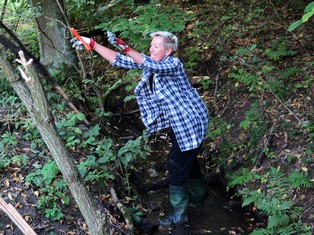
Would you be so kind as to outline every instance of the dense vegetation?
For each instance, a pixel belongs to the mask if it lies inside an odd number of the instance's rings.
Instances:
[[[310,234],[313,223],[313,197],[314,117],[313,37],[314,29],[313,18],[314,4],[307,1],[213,1],[209,0],[161,1],[107,1],[103,0],[95,1],[66,0],[65,7],[70,24],[81,30],[82,34],[93,35],[97,41],[106,44],[106,31],[115,32],[132,47],[145,52],[149,44],[149,33],[158,30],[167,30],[179,35],[180,49],[177,54],[184,62],[193,83],[200,91],[211,113],[211,120],[203,154],[211,163],[209,176],[218,171],[228,189],[235,190],[245,206],[265,219],[263,223],[257,224],[251,234]],[[53,76],[80,109],[82,114],[73,113],[49,84],[44,84],[59,133],[75,158],[80,172],[98,200],[111,210],[113,206],[108,196],[110,187],[119,188],[123,196],[131,199],[126,203],[137,223],[144,214],[137,197],[133,194],[130,176],[139,159],[146,159],[151,148],[149,136],[142,136],[143,127],[138,122],[137,106],[132,92],[140,75],[140,71],[126,71],[113,68],[96,55],[88,52],[79,52],[84,66],[78,71],[71,71],[70,75],[55,70]],[[68,189],[55,162],[51,158],[34,123],[28,116],[25,108],[4,76],[0,80],[1,101],[0,114],[0,170],[2,190],[0,196],[14,201],[8,189],[11,185],[22,182],[27,189],[31,188],[38,198],[37,209],[51,221],[62,221],[66,216],[61,209],[73,205]],[[39,56],[36,33],[33,29],[33,16],[40,13],[40,8],[30,8],[26,1],[1,1],[3,8],[2,21],[18,34],[19,39],[35,54]],[[86,116],[93,127],[85,127],[83,120]],[[53,21],[51,26],[66,27]],[[121,224],[118,217],[111,224]],[[0,231],[6,225],[0,222]],[[125,136],[132,138],[129,142]]]

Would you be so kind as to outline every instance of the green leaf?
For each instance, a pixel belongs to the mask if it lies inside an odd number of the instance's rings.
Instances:
[[[311,12],[309,11],[314,11],[314,1],[310,3],[306,6],[306,7],[304,11],[306,13]]]
[[[292,206],[293,204],[294,206],[294,202],[290,201],[286,201],[284,202],[280,205],[280,209],[282,210],[286,210],[291,208]]]
[[[299,20],[293,23],[289,26],[288,31],[291,32],[292,31],[298,27],[303,23],[301,22],[303,21]]]
[[[136,98],[136,96],[132,95],[128,95],[130,96],[126,96],[124,99],[124,101],[125,103]]]
[[[242,208],[243,207],[250,204],[255,201],[255,198],[253,197],[247,197],[249,198],[245,198],[242,204]]]
[[[304,15],[303,16],[301,20],[302,22],[303,23],[308,21],[308,19],[314,15],[314,11],[310,12],[309,12]]]
[[[280,218],[279,224],[282,226],[284,226],[284,227],[288,225],[290,221],[289,216],[288,215],[284,213],[284,214],[281,215]]]
[[[245,120],[240,123],[240,127],[245,129],[249,127],[251,122],[249,120]]]
[[[252,51],[257,47],[257,44],[252,44],[249,50]]]
[[[69,196],[65,195],[63,199],[63,203],[66,205],[68,205],[70,201],[70,200]]]
[[[38,186],[40,186],[42,184],[42,180],[40,177],[36,177],[31,180]]]
[[[105,163],[109,161],[110,159],[108,155],[106,156],[102,156],[104,157],[99,158],[98,162],[102,164],[103,163]]]
[[[279,217],[276,215],[271,215],[270,217],[269,215],[268,224],[267,228],[272,228],[278,225],[279,221]]]

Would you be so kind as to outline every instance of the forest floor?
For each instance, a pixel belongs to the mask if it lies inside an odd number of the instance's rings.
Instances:
[[[259,222],[258,218],[242,208],[240,199],[236,198],[233,192],[227,192],[221,180],[219,175],[210,173],[210,177],[208,171],[212,171],[209,166],[210,162],[206,157],[200,156],[199,160],[202,166],[203,172],[207,172],[207,191],[209,195],[205,200],[204,206],[200,208],[189,207],[190,224],[186,225],[182,225],[174,227],[159,227],[157,220],[169,213],[168,189],[167,172],[165,163],[169,146],[169,142],[166,133],[157,135],[152,141],[153,149],[149,158],[141,161],[136,164],[133,169],[130,178],[133,194],[137,195],[137,203],[141,206],[141,210],[145,211],[145,215],[142,219],[141,223],[136,224],[135,234],[178,234],[176,235],[200,234],[225,235],[230,234],[248,234],[254,227]],[[80,212],[71,195],[71,204],[66,206],[61,204],[62,213],[65,215],[62,219],[55,221],[47,219],[42,212],[38,208],[40,190],[33,189],[25,183],[24,178],[38,159],[35,155],[29,152],[30,161],[26,164],[22,166],[18,164],[16,166],[12,165],[1,172],[1,197],[10,204],[14,206],[18,212],[33,229],[39,235],[44,235],[48,234],[55,235],[63,234],[76,235],[90,234]],[[0,210],[0,234],[9,235],[21,235],[23,234],[7,215]],[[112,203],[107,204],[103,201],[103,207],[112,208],[111,212],[113,229],[113,234],[127,234],[125,229],[117,220],[122,219],[119,211],[114,207]],[[29,144],[25,143],[15,146],[25,153],[29,149]],[[101,190],[97,186],[91,190],[94,195],[100,194]],[[125,123],[125,128],[120,124],[119,126],[121,130],[129,130],[129,121]],[[124,195],[120,188],[115,188],[118,195]],[[150,175],[149,169],[155,172],[155,176]],[[137,114],[133,118],[138,120]],[[131,133],[124,133],[126,137]],[[132,132],[134,135],[135,128]],[[0,115],[0,119],[4,117]],[[140,135],[140,131],[136,134]]]
[[[216,168],[212,168],[210,159],[205,155],[200,156],[199,160],[207,179],[207,189],[209,196],[205,201],[204,207],[200,209],[189,207],[190,224],[181,226],[164,228],[157,225],[157,219],[169,213],[168,190],[166,163],[166,158],[169,147],[166,134],[159,134],[156,139],[152,137],[152,151],[148,159],[139,161],[134,167],[130,178],[133,193],[138,197],[136,201],[141,205],[141,210],[146,212],[140,224],[136,224],[136,234],[175,234],[179,235],[198,234],[227,235],[227,234],[240,235],[249,234],[254,228],[265,225],[266,221],[248,209],[241,207],[241,199],[237,198],[234,191],[226,191],[221,174],[214,172]],[[25,184],[24,178],[38,158],[29,152],[30,161],[21,167],[20,165],[12,165],[1,172],[1,197],[14,206],[31,227],[40,235],[53,234],[86,235],[90,234],[82,216],[72,197],[70,205],[60,207],[65,217],[56,221],[48,220],[37,207],[39,191]],[[296,192],[296,201],[305,208],[305,212],[302,216],[304,221],[314,226],[314,213],[313,202],[314,194],[312,190]],[[124,130],[122,136],[129,136],[134,133],[141,134],[141,129],[132,128],[140,125],[138,113],[118,120],[119,129]],[[0,211],[0,234],[9,235],[18,235],[22,234],[9,217]],[[106,204],[106,200],[102,200],[103,207],[111,208],[111,216],[114,234],[127,234],[121,224],[121,216],[112,203]],[[21,143],[15,147],[26,153],[30,148],[28,143]],[[99,195],[101,191],[96,187],[90,189],[95,195]],[[156,178],[151,176],[147,169],[153,169],[157,174]],[[118,195],[124,195],[120,188],[115,188]],[[240,118],[236,113],[243,113],[235,110],[234,119]],[[0,116],[2,120],[6,115],[2,112]],[[130,132],[130,123],[134,123]],[[246,102],[242,99],[241,103]]]
[[[235,192],[231,191],[226,191],[221,175],[213,172],[215,169],[211,169],[211,162],[208,156],[200,156],[199,160],[207,179],[207,191],[210,196],[206,198],[204,206],[200,209],[189,207],[190,224],[186,225],[162,228],[157,225],[158,218],[167,215],[169,211],[167,173],[165,163],[168,149],[169,149],[167,137],[161,134],[152,142],[153,150],[148,158],[139,162],[134,167],[130,178],[133,193],[137,195],[137,202],[145,213],[140,224],[136,224],[136,234],[175,234],[179,235],[198,234],[226,235],[230,234],[237,235],[242,235],[249,234],[254,228],[265,225],[266,220],[253,213],[247,208],[241,208],[241,200],[235,196]],[[47,219],[37,207],[38,201],[39,191],[33,189],[25,184],[24,178],[28,173],[35,161],[31,160],[22,167],[19,165],[13,165],[1,172],[1,197],[14,206],[31,227],[35,230],[38,235],[54,234],[59,235],[63,234],[76,235],[90,234],[82,216],[72,197],[71,204],[66,206],[62,206],[62,212],[65,216],[64,218],[54,221]],[[303,221],[313,225],[314,223],[314,213],[313,202],[314,194],[312,190],[296,192],[296,201],[305,208],[306,213],[303,214]],[[22,233],[7,215],[0,211],[0,234],[9,235],[21,235]],[[114,207],[112,203],[106,204],[106,201],[102,201],[103,206],[111,209],[112,222],[114,234],[127,234],[125,228],[121,227],[121,216],[119,211]],[[24,153],[28,148],[28,144],[23,144],[19,147]],[[97,187],[90,190],[96,195],[100,194],[100,190]],[[151,169],[158,174],[152,177],[147,169]],[[116,188],[117,194],[122,196],[121,188]],[[121,129],[128,130],[130,125],[126,124],[125,129],[120,125]],[[30,153],[30,159],[37,159],[34,155]],[[138,114],[133,117],[138,120]],[[124,133],[126,137],[130,133]],[[129,123],[129,116],[127,119]]]
[[[226,191],[224,178],[222,172],[217,172],[217,167],[212,165],[210,154],[216,151],[220,142],[213,142],[207,145],[199,159],[206,177],[209,196],[206,200],[204,207],[200,210],[189,208],[191,219],[190,225],[164,229],[157,226],[157,219],[167,213],[168,206],[167,179],[167,174],[165,162],[169,148],[167,136],[159,133],[156,138],[152,138],[152,151],[147,159],[137,161],[132,170],[130,177],[133,193],[137,197],[136,202],[140,206],[139,210],[145,214],[141,223],[136,225],[136,234],[206,234],[221,235],[225,234],[240,235],[248,234],[255,228],[265,226],[265,218],[259,216],[249,209],[241,207],[241,199],[237,198],[234,191]],[[38,235],[55,234],[82,235],[89,234],[87,226],[77,206],[71,197],[69,206],[60,204],[64,218],[55,221],[47,219],[37,207],[40,190],[25,184],[25,176],[29,174],[34,164],[40,164],[37,157],[31,150],[30,143],[19,141],[15,147],[18,152],[29,155],[26,164],[15,163],[5,168],[0,168],[0,196],[8,203],[12,204]],[[193,82],[210,108],[211,116],[219,116],[238,125],[245,119],[245,113],[253,103],[253,99],[248,92],[235,92],[229,87],[235,87],[226,77],[233,63],[227,64],[221,62],[219,52],[215,50],[216,36],[227,32],[221,32],[218,24],[216,31],[209,30],[213,35],[202,35],[205,41],[214,41],[212,47],[202,53],[202,60],[193,73]],[[224,51],[234,52],[236,47],[245,45],[250,41],[262,41],[266,45],[272,44],[270,35],[276,35],[286,34],[286,30],[283,26],[300,16],[288,15],[288,10],[283,6],[270,5],[264,9],[265,22],[261,18],[253,31],[248,30],[246,35],[236,35],[236,29],[225,45]],[[299,155],[306,142],[314,142],[310,139],[306,139],[298,129],[289,129],[276,133],[272,144],[276,150],[277,160],[284,165],[287,151]],[[114,234],[126,234],[126,228],[122,217],[113,202],[109,200],[110,195],[106,194],[96,185],[89,185],[90,190],[99,202],[99,206],[104,207],[110,211],[109,219]],[[120,137],[137,136],[141,135],[143,128],[139,118],[139,113],[133,113],[125,116],[118,113],[126,113],[123,104],[116,109],[117,114],[113,121],[118,128]],[[283,69],[286,65],[296,60],[313,61],[313,54],[306,53],[313,50],[313,22],[310,23],[304,35],[298,39],[294,49],[298,50],[302,56],[294,58],[289,58],[285,61],[278,63],[278,67]],[[294,201],[303,207],[302,220],[310,225],[314,235],[314,196],[313,189],[303,189],[294,191]],[[313,82],[308,89],[294,99],[288,100],[295,113],[313,113],[314,87]],[[199,13],[197,19],[200,21],[207,17],[211,18],[220,17],[226,13],[227,6],[214,7],[208,6],[204,3],[203,7],[199,4],[197,9],[190,5],[183,5],[184,10],[192,10]],[[11,235],[18,235],[22,234],[17,227],[5,213],[0,210],[0,234]],[[275,101],[273,107],[265,111],[264,115],[270,118],[275,123],[283,116],[293,122],[294,118],[293,114],[277,110],[281,104]],[[13,120],[6,120],[9,114],[7,107],[0,107],[0,125],[1,135],[7,128],[14,127]],[[125,197],[125,192],[120,192],[119,185],[112,185],[122,203],[129,204],[131,199]],[[209,76],[215,80],[206,90],[200,82],[199,77]],[[312,158],[306,166],[313,179],[314,163]],[[236,129],[231,134],[234,139],[240,138],[240,130]],[[273,163],[272,159],[264,162],[262,167],[267,167]],[[148,169],[156,171],[157,177],[150,177]],[[240,21],[230,20],[232,25],[241,26]],[[215,96],[220,90],[224,90],[225,95],[219,97]],[[190,29],[194,27],[192,22],[184,33],[188,35]],[[267,23],[273,26],[266,31],[262,29]],[[74,158],[79,159],[81,153],[73,152]],[[237,14],[243,14],[247,11],[242,7]],[[309,97],[308,105],[304,105],[304,97]],[[293,132],[298,137],[290,138],[289,132]],[[273,98],[271,94],[269,96],[260,98],[265,100]],[[20,133],[17,129],[15,132],[19,140]],[[278,15],[283,14],[280,22]],[[314,68],[309,68],[311,74]],[[194,45],[192,43],[185,48]]]

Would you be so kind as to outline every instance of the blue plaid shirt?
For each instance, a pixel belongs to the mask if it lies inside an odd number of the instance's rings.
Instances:
[[[112,65],[129,69],[143,69],[142,77],[134,91],[140,109],[142,121],[146,125],[148,133],[171,127],[174,132],[181,151],[186,151],[199,147],[205,137],[208,128],[209,114],[206,106],[197,92],[191,85],[189,81],[182,62],[177,57],[169,56],[158,62],[143,54],[143,61],[142,65],[137,64],[133,59],[127,56],[117,53],[115,61],[111,63]],[[154,75],[152,87],[149,80],[152,74]]]

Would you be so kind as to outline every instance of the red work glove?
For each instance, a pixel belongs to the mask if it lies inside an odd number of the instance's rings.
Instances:
[[[80,40],[75,37],[69,41],[73,43],[72,47],[77,49],[82,50],[84,49],[84,45],[83,44]],[[82,40],[93,49],[95,45],[95,41],[91,38],[86,38],[88,37],[81,36]]]
[[[107,32],[108,40],[113,46],[120,50],[122,50],[126,53],[130,52],[131,50],[126,44],[124,41],[119,38],[118,38],[111,32]]]

